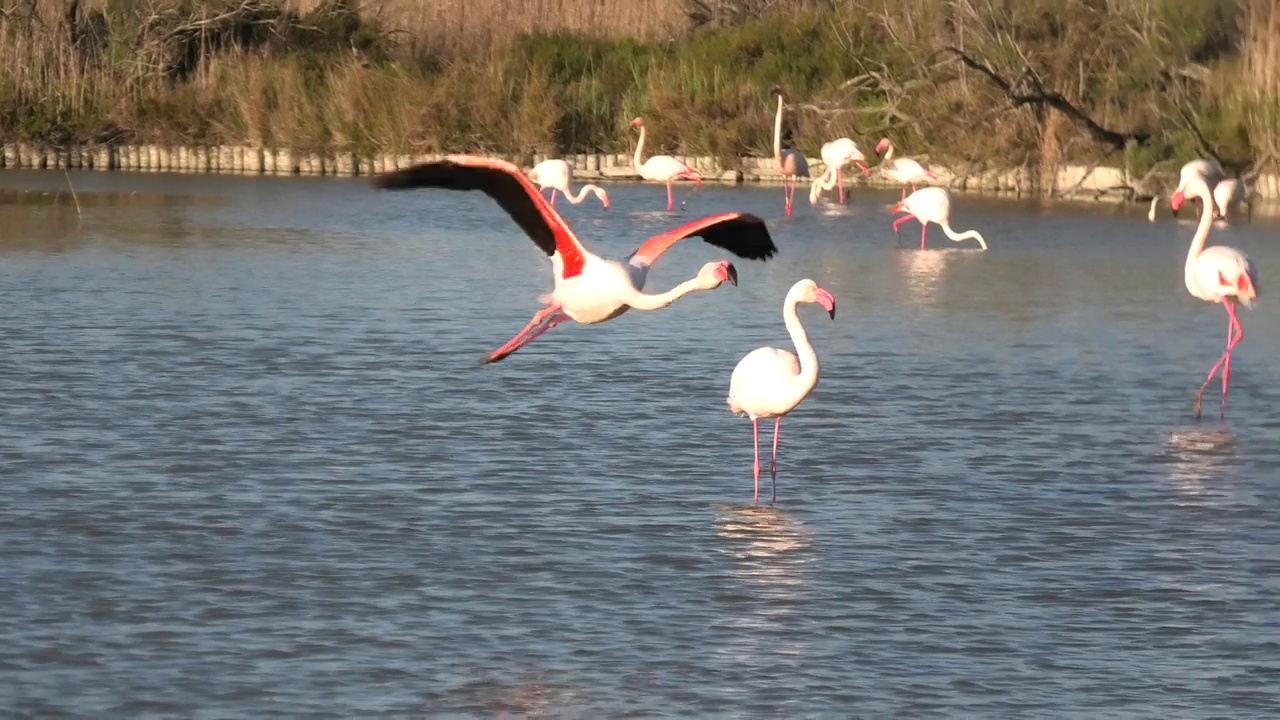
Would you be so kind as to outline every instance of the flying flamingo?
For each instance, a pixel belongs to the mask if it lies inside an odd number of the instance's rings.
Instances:
[[[807,161],[803,154],[792,148],[785,149],[781,148],[781,136],[784,102],[781,88],[775,86],[772,91],[777,95],[778,103],[774,132],[774,157],[778,167],[783,176],[785,203],[785,214],[790,217],[792,210],[793,198],[798,177],[808,178],[810,174]]]
[[[928,180],[936,180],[936,178],[926,166],[915,160],[908,158],[893,158],[895,148],[892,142],[887,138],[882,138],[876,146],[876,153],[883,155],[881,171],[884,176],[894,182],[902,185],[902,198],[906,198],[906,186],[910,184],[913,192],[917,190],[917,185]]]
[[[552,187],[550,204],[554,205],[557,191],[561,192],[571,204],[580,204],[585,198],[588,192],[592,192],[602,202],[604,209],[608,209],[610,204],[607,193],[601,188],[592,184],[583,185],[576,196],[571,193],[573,169],[569,163],[561,159],[548,159],[535,166],[528,174],[529,178],[539,185],[541,191]]]
[[[668,197],[667,211],[673,210],[672,181],[682,178],[696,182],[695,193],[702,183],[702,176],[695,170],[670,155],[656,155],[642,162],[641,157],[646,135],[643,118],[637,117],[631,121],[630,126],[639,128],[639,137],[633,158],[634,168],[643,179],[665,183]]]
[[[1225,352],[1216,362],[1195,397],[1194,412],[1196,418],[1200,418],[1202,394],[1221,366],[1222,374],[1222,414],[1225,414],[1231,352],[1243,337],[1243,332],[1236,316],[1236,302],[1248,307],[1260,296],[1257,271],[1251,260],[1243,253],[1233,248],[1222,246],[1205,247],[1213,219],[1213,192],[1205,176],[1184,177],[1179,189],[1171,195],[1170,205],[1176,211],[1188,196],[1200,199],[1206,211],[1201,213],[1199,224],[1188,253],[1184,270],[1185,285],[1192,296],[1213,303],[1222,302],[1229,316],[1228,334]]]
[[[892,225],[897,234],[899,225],[914,216],[922,225],[921,250],[925,250],[925,243],[927,224],[931,222],[940,225],[947,237],[956,242],[968,239],[976,239],[985,251],[987,246],[981,234],[974,230],[958,234],[949,226],[950,198],[947,189],[936,187],[926,187],[915,191],[893,207],[892,213],[904,212],[909,214],[896,219]]]
[[[815,204],[821,192],[828,191],[834,187],[838,188],[839,202],[844,204],[844,196],[842,169],[844,165],[853,162],[861,169],[865,177],[869,177],[870,172],[865,163],[866,158],[854,141],[848,138],[840,138],[824,144],[821,150],[821,156],[825,166],[824,172],[813,181],[810,194],[810,204]]]
[[[497,362],[568,318],[584,324],[596,324],[616,317],[629,309],[652,310],[663,308],[690,292],[712,290],[727,281],[737,285],[737,271],[729,261],[707,262],[695,277],[664,293],[648,294],[641,292],[649,269],[665,250],[681,239],[695,236],[744,258],[766,260],[778,251],[763,221],[754,215],[732,212],[709,216],[648,239],[624,263],[605,259],[586,250],[564,221],[517,166],[505,161],[455,154],[444,161],[425,163],[374,177],[374,186],[384,189],[436,188],[462,191],[478,189],[493,199],[552,261],[554,291],[539,298],[545,305],[511,341],[482,358],[482,363]]]
[[[776,459],[781,418],[800,404],[818,383],[819,369],[817,356],[797,315],[796,306],[799,302],[819,303],[834,320],[835,302],[833,296],[810,279],[802,279],[792,287],[785,298],[783,314],[785,324],[798,354],[771,347],[761,347],[746,355],[737,365],[732,373],[727,401],[729,413],[750,416],[753,423],[754,471],[754,502],[758,502],[760,467],[758,444],[758,419],[776,418],[771,466],[772,501],[776,501]]]

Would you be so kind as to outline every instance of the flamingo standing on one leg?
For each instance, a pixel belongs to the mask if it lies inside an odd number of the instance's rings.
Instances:
[[[1214,194],[1205,177],[1183,178],[1180,188],[1171,195],[1170,204],[1176,212],[1188,196],[1200,199],[1204,208],[1185,263],[1184,280],[1190,295],[1209,302],[1222,302],[1229,316],[1228,334],[1225,352],[1212,367],[1208,376],[1196,394],[1194,404],[1194,416],[1200,418],[1203,392],[1221,367],[1222,373],[1222,415],[1225,415],[1231,353],[1244,335],[1236,316],[1236,304],[1240,303],[1247,307],[1260,295],[1257,271],[1251,260],[1239,250],[1223,246],[1204,247],[1213,221]]]
[[[865,163],[866,158],[854,141],[848,138],[840,138],[824,144],[821,150],[821,156],[825,166],[824,172],[813,181],[810,194],[810,204],[815,204],[821,193],[834,187],[838,188],[839,203],[843,204],[845,195],[843,185],[842,167],[852,161],[861,169],[865,177],[869,177],[870,172]]]
[[[796,306],[799,302],[819,303],[834,320],[835,302],[833,296],[810,279],[803,279],[795,284],[785,297],[783,314],[785,325],[796,349],[795,353],[771,347],[761,347],[746,355],[737,365],[732,373],[727,401],[729,412],[750,417],[753,423],[754,473],[754,502],[758,502],[760,467],[758,444],[758,419],[776,418],[771,466],[772,501],[776,501],[776,460],[781,418],[800,404],[818,383],[819,369],[817,356],[797,315]]]
[[[569,163],[561,159],[548,159],[535,166],[528,174],[530,180],[538,184],[541,190],[552,188],[550,203],[553,207],[557,191],[561,192],[571,204],[580,204],[585,198],[588,192],[594,193],[597,198],[602,202],[604,209],[608,209],[610,205],[607,193],[601,188],[593,184],[587,184],[582,186],[576,196],[571,191],[573,168]]]
[[[985,251],[987,246],[982,235],[975,230],[957,234],[949,225],[950,197],[947,189],[935,187],[927,187],[915,191],[894,206],[892,213],[904,212],[909,214],[896,219],[892,225],[897,234],[899,225],[914,216],[922,225],[921,250],[925,250],[927,224],[931,222],[940,225],[949,239],[957,242],[967,239],[976,239]]]
[[[589,325],[615,318],[629,309],[652,310],[663,308],[692,291],[714,290],[725,281],[737,284],[737,271],[729,261],[707,262],[695,277],[664,293],[648,294],[641,292],[650,267],[668,247],[686,237],[699,237],[742,258],[765,260],[778,252],[763,221],[754,215],[732,212],[709,216],[648,239],[624,263],[601,258],[586,250],[558,214],[518,167],[506,161],[454,154],[445,161],[426,163],[374,177],[374,186],[385,189],[434,188],[453,190],[480,190],[493,199],[551,259],[555,289],[540,299],[546,306],[508,343],[482,358],[482,363],[497,362],[568,318]]]
[[[694,181],[696,185],[694,192],[700,187],[702,180],[700,173],[670,155],[656,155],[642,162],[642,152],[646,137],[645,125],[642,118],[636,117],[631,121],[630,126],[639,129],[639,137],[633,158],[633,165],[638,174],[646,180],[666,183],[668,199],[667,211],[673,210],[672,181],[682,178]]]
[[[913,192],[917,190],[917,185],[926,181],[936,179],[927,166],[915,160],[908,158],[894,158],[895,145],[887,138],[882,138],[876,146],[876,152],[883,156],[881,168],[881,173],[890,180],[902,185],[902,198],[906,198],[906,185],[910,185]]]
[[[810,174],[807,160],[803,154],[792,148],[785,149],[781,148],[781,135],[784,104],[783,94],[779,87],[774,87],[773,92],[777,95],[778,101],[774,132],[774,155],[778,168],[783,176],[785,203],[785,214],[790,217],[792,210],[794,194],[798,177],[808,178]]]

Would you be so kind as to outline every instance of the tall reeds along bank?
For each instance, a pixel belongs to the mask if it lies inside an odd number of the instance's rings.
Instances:
[[[466,151],[516,153],[627,152],[633,141],[627,122],[645,116],[652,150],[729,159],[772,153],[773,85],[788,95],[787,141],[813,157],[825,141],[847,135],[868,150],[885,134],[906,154],[969,167],[1031,168],[1048,175],[1059,163],[1124,163],[1139,172],[1211,149],[1232,167],[1246,168],[1277,142],[1275,0],[1110,0],[737,0],[714,3],[668,0],[640,3],[552,0],[423,3],[410,0],[29,0],[0,18],[0,140],[63,146],[79,143],[264,146],[311,153],[420,153]]]

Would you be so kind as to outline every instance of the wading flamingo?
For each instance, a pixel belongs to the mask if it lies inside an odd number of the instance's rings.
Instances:
[[[528,174],[529,178],[540,186],[540,190],[552,189],[550,204],[554,206],[557,191],[564,194],[565,198],[572,204],[579,204],[584,200],[588,192],[594,193],[597,198],[601,201],[604,209],[608,209],[610,204],[607,193],[601,188],[592,184],[583,185],[576,196],[571,193],[571,187],[573,175],[573,168],[569,163],[561,159],[548,159],[535,166]]]
[[[865,156],[850,138],[840,138],[824,144],[821,150],[821,156],[825,166],[824,172],[812,182],[810,196],[810,204],[815,204],[821,193],[834,187],[838,188],[839,203],[844,204],[844,194],[842,170],[843,166],[851,162],[855,163],[862,171],[865,177],[869,177],[870,172],[865,163]]]
[[[785,201],[785,215],[790,216],[792,211],[793,199],[798,177],[808,178],[810,174],[807,161],[803,154],[792,148],[785,149],[781,147],[782,124],[784,105],[784,101],[781,88],[775,86],[772,91],[777,95],[778,101],[774,132],[774,157],[778,167],[783,176],[783,181]]]
[[[650,267],[666,249],[681,239],[694,236],[743,258],[765,260],[778,252],[763,221],[752,214],[724,213],[703,218],[646,240],[624,263],[601,258],[586,250],[562,219],[518,167],[506,161],[455,154],[444,161],[426,163],[374,177],[374,186],[384,189],[436,188],[461,191],[478,190],[492,198],[552,261],[554,291],[539,298],[545,305],[510,342],[482,358],[481,363],[497,362],[568,318],[584,324],[596,324],[616,317],[629,309],[652,310],[663,308],[690,292],[713,290],[726,280],[737,285],[737,270],[727,261],[705,263],[695,277],[664,293],[648,294],[641,292]]]
[[[927,224],[931,222],[940,225],[948,238],[957,242],[967,239],[976,239],[985,251],[987,246],[982,235],[975,230],[957,234],[949,225],[950,197],[947,189],[936,187],[926,187],[913,192],[893,207],[892,213],[904,212],[909,214],[896,219],[893,223],[893,228],[896,234],[900,224],[914,216],[922,225],[921,250],[925,250]]]
[[[639,128],[639,137],[633,158],[633,165],[638,174],[646,180],[666,183],[668,199],[667,211],[673,210],[672,181],[682,178],[696,182],[695,193],[702,183],[702,176],[695,170],[670,155],[656,155],[642,162],[642,152],[646,137],[646,132],[643,119],[637,116],[629,123],[632,128]]]
[[[917,185],[936,178],[924,164],[909,158],[894,158],[895,145],[887,138],[881,138],[875,149],[883,158],[880,170],[883,175],[891,181],[902,185],[902,198],[906,198],[906,186],[910,185],[913,192],[917,190]]]
[[[732,373],[727,403],[729,412],[750,417],[753,423],[754,471],[754,502],[758,502],[760,467],[758,444],[758,419],[775,418],[772,462],[770,466],[772,501],[776,501],[776,460],[781,418],[800,404],[818,383],[819,367],[817,356],[797,315],[796,306],[800,302],[820,304],[834,320],[835,302],[833,296],[810,279],[802,279],[792,287],[785,298],[783,312],[784,322],[796,349],[795,353],[772,347],[761,347],[746,355],[737,365]]]
[[[1249,307],[1260,294],[1257,271],[1251,260],[1243,253],[1233,248],[1222,246],[1205,246],[1213,221],[1213,192],[1205,178],[1193,176],[1185,179],[1170,198],[1170,205],[1176,211],[1188,197],[1195,197],[1201,200],[1206,211],[1202,212],[1199,223],[1188,253],[1184,269],[1185,285],[1192,296],[1213,303],[1222,302],[1229,317],[1228,334],[1225,352],[1212,367],[1208,376],[1196,394],[1194,404],[1194,416],[1200,418],[1203,392],[1221,367],[1222,381],[1222,416],[1225,416],[1231,352],[1243,337],[1243,332],[1236,316],[1236,303]]]
[[[1224,220],[1228,219],[1229,209],[1238,204],[1245,204],[1248,208],[1248,218],[1251,223],[1252,203],[1247,203],[1245,199],[1246,193],[1243,183],[1235,178],[1224,178],[1217,183],[1213,190],[1213,194],[1218,217]]]

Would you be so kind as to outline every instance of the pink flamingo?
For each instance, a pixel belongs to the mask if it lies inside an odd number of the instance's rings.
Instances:
[[[1247,307],[1260,295],[1256,268],[1250,259],[1238,249],[1222,246],[1205,247],[1213,219],[1214,196],[1208,180],[1214,178],[1192,172],[1184,175],[1179,187],[1170,197],[1170,204],[1175,213],[1189,196],[1199,199],[1204,209],[1188,253],[1184,269],[1184,283],[1192,296],[1213,303],[1223,303],[1229,318],[1228,334],[1225,352],[1212,367],[1208,376],[1196,394],[1194,404],[1195,417],[1200,418],[1202,394],[1221,366],[1222,384],[1222,416],[1225,416],[1231,353],[1243,337],[1242,328],[1236,316],[1236,304],[1240,303]]]
[[[785,203],[785,215],[790,216],[792,212],[793,198],[798,177],[808,178],[810,174],[807,160],[803,154],[794,149],[790,148],[784,150],[781,146],[781,134],[784,104],[783,94],[780,88],[775,86],[772,91],[777,95],[778,101],[774,132],[774,155],[778,168],[783,176],[783,180]]]
[[[753,423],[754,471],[755,485],[754,502],[758,502],[760,467],[758,444],[758,419],[763,418],[776,418],[771,466],[772,501],[776,501],[776,460],[781,418],[800,404],[818,383],[819,367],[817,356],[797,315],[796,306],[802,302],[820,304],[834,320],[835,302],[833,296],[810,279],[803,279],[792,286],[784,301],[783,318],[797,353],[771,347],[761,347],[746,355],[737,365],[732,373],[727,401],[729,413],[750,416]]]
[[[682,178],[696,182],[695,192],[700,186],[703,179],[700,173],[670,155],[656,155],[642,162],[642,152],[646,137],[645,125],[641,116],[631,120],[630,127],[639,128],[639,137],[633,158],[633,165],[638,174],[646,180],[666,183],[668,199],[667,211],[673,210],[672,184],[674,180]]]
[[[865,177],[869,177],[870,172],[865,163],[866,158],[854,141],[848,138],[841,138],[824,144],[821,149],[821,156],[825,166],[824,172],[813,181],[810,194],[810,203],[815,205],[821,193],[834,187],[838,188],[839,203],[843,204],[845,196],[843,185],[842,168],[851,161],[861,169]]]
[[[892,181],[902,185],[902,198],[906,198],[906,186],[910,184],[913,192],[917,189],[917,185],[928,180],[936,180],[936,178],[926,166],[915,160],[908,158],[893,158],[895,148],[892,142],[887,138],[882,138],[876,146],[876,153],[883,155],[881,173]]]
[[[947,189],[935,187],[927,187],[915,191],[893,207],[892,213],[904,212],[908,214],[893,221],[893,228],[896,234],[900,224],[914,216],[922,225],[921,250],[925,250],[927,224],[931,222],[940,225],[947,237],[956,242],[968,239],[976,239],[983,250],[988,249],[984,239],[975,229],[958,234],[949,226],[950,198]]]
[[[732,212],[710,216],[649,238],[624,263],[605,259],[586,250],[564,221],[516,165],[500,160],[454,154],[445,161],[426,163],[374,177],[374,186],[384,189],[434,188],[463,191],[478,189],[493,199],[552,261],[554,291],[539,298],[545,305],[511,341],[483,357],[481,363],[497,362],[568,318],[584,324],[600,323],[619,316],[629,309],[648,310],[662,309],[690,292],[717,289],[725,280],[737,285],[737,271],[729,261],[707,262],[695,277],[664,293],[648,294],[641,291],[650,268],[666,249],[681,239],[695,236],[744,258],[766,260],[777,252],[765,223],[755,215]]]
[[[604,209],[608,209],[610,205],[607,193],[601,188],[593,184],[587,184],[582,186],[576,196],[571,193],[573,169],[569,163],[561,159],[548,159],[535,166],[528,174],[529,178],[539,185],[541,191],[552,187],[550,203],[553,207],[557,191],[561,192],[571,204],[580,204],[585,198],[588,192],[592,192],[602,203]]]

